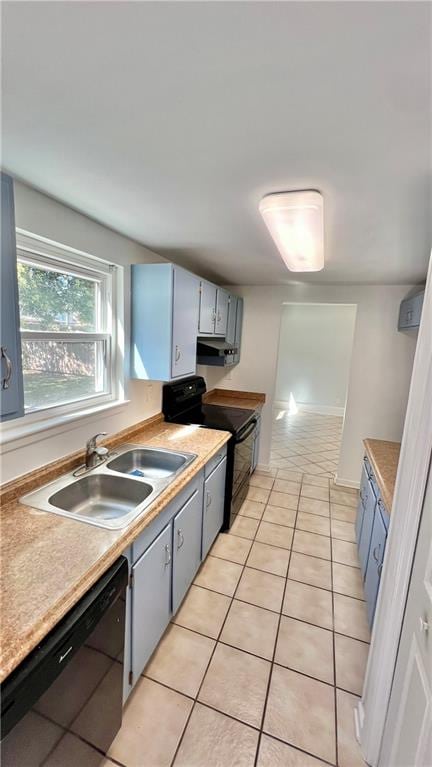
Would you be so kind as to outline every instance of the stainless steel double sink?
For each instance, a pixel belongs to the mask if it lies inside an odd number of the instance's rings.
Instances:
[[[109,529],[119,529],[124,527],[144,512],[170,483],[196,459],[196,454],[187,453],[127,444],[109,453],[106,460],[95,468],[84,471],[78,477],[78,471],[65,475],[33,492],[25,495],[19,500],[24,504],[40,510],[47,511]]]

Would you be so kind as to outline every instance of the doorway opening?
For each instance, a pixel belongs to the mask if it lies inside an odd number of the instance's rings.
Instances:
[[[337,471],[345,410],[357,305],[345,304],[301,303],[285,303],[282,308],[275,393],[270,464],[271,468],[302,472],[308,475],[325,476],[333,479]]]

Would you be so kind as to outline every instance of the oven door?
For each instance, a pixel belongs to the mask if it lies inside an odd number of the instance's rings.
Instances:
[[[252,466],[255,437],[257,425],[257,419],[253,418],[244,428],[241,432],[234,437],[233,454],[233,479],[231,505],[230,524],[233,522],[247,494]]]

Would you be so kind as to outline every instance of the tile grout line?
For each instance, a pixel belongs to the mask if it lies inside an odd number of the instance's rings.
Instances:
[[[254,767],[257,767],[263,732],[268,700],[272,679],[280,628],[283,613],[282,613],[289,574],[289,570],[291,562],[292,552],[292,546],[289,555],[284,587],[282,595],[278,624],[274,643],[273,652],[269,675],[263,709],[261,721],[260,731],[258,739],[256,752],[255,756]],[[296,523],[298,514],[298,510],[300,502],[301,490],[303,482],[303,474],[300,483],[300,489],[298,497],[296,514],[294,522],[294,526]]]
[[[190,711],[172,759],[170,763],[170,767],[174,767],[176,759],[182,743],[193,712],[198,701],[198,698],[200,693],[216,650],[228,616],[235,598],[236,593],[246,567],[246,563],[249,556],[250,550],[247,555],[232,596],[230,602],[229,606],[216,639],[214,646],[207,665],[203,675],[192,706]],[[259,523],[252,539],[251,549],[255,540],[256,534],[259,528]],[[225,712],[218,712],[223,714]],[[244,721],[243,724],[247,724]]]

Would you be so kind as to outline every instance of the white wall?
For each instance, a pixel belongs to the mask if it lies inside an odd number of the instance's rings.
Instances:
[[[163,261],[164,259],[135,242],[126,238],[32,188],[15,181],[15,210],[17,227],[89,253],[125,267],[124,280],[125,347],[129,347],[130,285],[130,264]],[[11,450],[11,443],[6,443],[2,450],[2,481],[4,482],[83,447],[89,436],[100,431],[113,433],[159,412],[161,408],[161,383],[128,380],[126,371],[126,396],[130,401],[119,409],[88,417],[19,441],[19,446]]]
[[[284,302],[339,303],[357,304],[357,313],[348,386],[348,392],[338,477],[341,482],[359,483],[363,449],[362,440],[366,437],[397,440],[401,438],[416,341],[415,336],[397,332],[398,309],[401,299],[407,294],[411,286],[347,286],[299,284],[282,286],[235,286],[232,290],[245,298],[241,363],[226,376],[220,371],[203,367],[209,386],[260,391],[266,394],[268,400],[264,409],[260,456],[260,463],[268,464],[271,438],[271,410],[274,397],[282,306]]]
[[[346,398],[355,320],[356,306],[329,304],[286,304],[282,309],[275,395],[277,401],[288,402],[292,394],[296,403],[305,405],[318,412],[331,412],[343,414]]]

